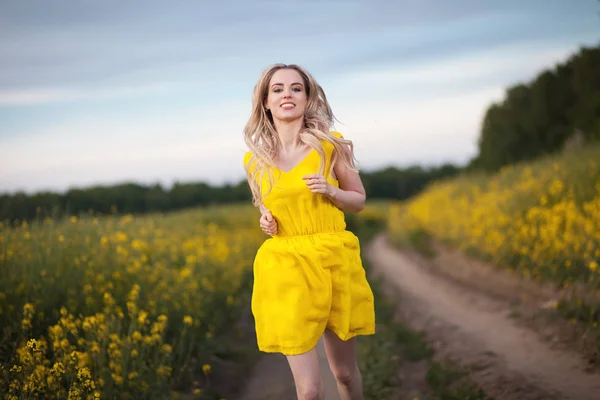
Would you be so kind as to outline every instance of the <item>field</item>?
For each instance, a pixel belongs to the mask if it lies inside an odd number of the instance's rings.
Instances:
[[[600,335],[600,183],[600,146],[596,145],[557,156],[547,157],[536,162],[508,167],[493,175],[472,174],[436,183],[417,196],[402,204],[392,207],[388,227],[391,236],[397,243],[410,242],[417,244],[425,252],[433,251],[428,245],[428,238],[433,237],[478,257],[538,282],[550,282],[562,288],[565,294],[553,304],[555,308],[574,323],[584,324],[589,333]]]
[[[256,210],[248,206],[224,206],[190,210],[165,215],[82,217],[59,222],[48,220],[2,227],[0,234],[0,266],[4,272],[0,281],[0,323],[3,328],[0,344],[0,392],[9,399],[55,398],[92,399],[122,398],[149,399],[175,398],[224,399],[223,392],[234,393],[244,384],[232,369],[250,368],[258,353],[251,332],[242,332],[239,322],[249,310],[252,262],[256,249],[266,237],[258,228]],[[395,304],[385,299],[373,281],[378,318],[378,334],[360,341],[360,361],[366,395],[379,399],[393,398],[404,383],[397,380],[396,369],[400,364],[431,357],[432,352],[421,336],[393,318]],[[347,214],[348,228],[359,234],[363,243],[383,228],[389,202],[372,204],[359,215]],[[444,392],[457,378],[432,383],[433,390]],[[391,351],[397,356],[388,357]]]
[[[166,398],[181,388],[198,398],[210,398],[213,355],[226,351],[223,338],[231,335],[230,328],[247,302],[242,296],[248,292],[252,262],[255,251],[264,238],[256,222],[256,211],[246,207],[221,207],[216,208],[134,218],[129,216],[71,218],[61,224],[48,220],[0,229],[0,325],[2,329],[0,340],[0,393],[6,393],[8,399],[39,398]]]
[[[243,342],[247,351],[257,353],[237,323],[248,310],[254,252],[266,237],[258,228],[256,211],[249,206],[225,206],[143,216],[117,215],[99,217],[85,215],[58,222],[49,219],[0,227],[0,324],[0,391],[9,399],[44,398],[179,398],[222,399],[215,377],[225,374],[223,358],[238,362],[232,343]],[[382,221],[387,217],[387,230],[395,243],[410,241],[426,253],[431,238],[539,282],[551,282],[567,293],[553,304],[562,315],[600,337],[600,147],[596,146],[527,164],[508,167],[494,175],[473,174],[433,184],[421,194],[404,203],[372,203],[358,215],[347,215],[348,227],[365,240],[384,228]],[[394,378],[394,369],[411,360],[431,359],[432,350],[420,335],[393,319],[394,306],[377,293],[378,335],[362,340],[360,362],[364,373],[365,393],[382,399],[392,395],[403,385]],[[430,363],[429,388],[435,387],[439,364]],[[473,398],[484,397],[470,388]],[[391,350],[401,358],[387,357]],[[448,384],[434,391],[442,393]]]

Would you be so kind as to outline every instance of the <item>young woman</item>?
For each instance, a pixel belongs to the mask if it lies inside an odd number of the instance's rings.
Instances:
[[[265,352],[278,352],[286,355],[293,375],[299,399],[322,399],[323,391],[315,346],[323,334],[329,365],[337,381],[338,390],[342,399],[363,399],[361,374],[356,363],[356,336],[374,334],[375,322],[373,295],[362,266],[358,238],[345,228],[344,212],[359,212],[364,208],[366,193],[354,163],[353,144],[339,133],[330,131],[334,118],[323,89],[308,72],[300,66],[277,64],[265,69],[253,91],[252,112],[244,131],[246,144],[250,148],[243,159],[255,205],[261,210],[260,227],[270,236],[259,249],[254,260],[254,280],[252,306],[259,349]]]

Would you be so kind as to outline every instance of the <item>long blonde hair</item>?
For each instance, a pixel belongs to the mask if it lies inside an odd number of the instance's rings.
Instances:
[[[281,69],[294,69],[302,76],[305,85],[307,94],[307,104],[304,116],[304,125],[299,137],[300,141],[316,150],[320,157],[319,173],[324,175],[325,163],[325,153],[321,140],[325,140],[334,146],[333,154],[328,173],[330,176],[336,163],[341,160],[343,164],[354,171],[359,171],[355,166],[354,150],[352,141],[334,136],[330,131],[334,122],[334,116],[324,91],[311,74],[298,65],[275,64],[262,71],[259,79],[253,90],[252,101],[252,111],[244,129],[244,139],[252,156],[248,161],[246,169],[249,183],[252,193],[252,203],[258,207],[263,203],[263,194],[261,194],[261,183],[266,172],[269,179],[269,186],[264,196],[270,191],[274,184],[274,179],[271,167],[276,168],[274,161],[280,144],[280,139],[275,129],[271,112],[265,109],[265,104],[268,94],[268,86],[274,73]],[[345,144],[349,151],[345,150]]]

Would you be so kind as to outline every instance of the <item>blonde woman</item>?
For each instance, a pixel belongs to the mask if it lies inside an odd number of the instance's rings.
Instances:
[[[252,298],[252,311],[255,318],[258,346],[261,351],[282,353],[287,357],[294,379],[298,398],[302,400],[323,399],[323,390],[315,346],[323,334],[329,365],[337,381],[338,390],[342,399],[363,400],[362,379],[356,360],[356,336],[373,334],[375,330],[374,300],[361,262],[358,238],[345,228],[344,212],[360,212],[364,207],[366,194],[354,162],[353,144],[339,133],[330,131],[334,117],[323,89],[307,71],[300,66],[277,64],[265,69],[253,91],[251,115],[244,130],[246,144],[250,148],[243,159],[255,206],[261,210],[260,227],[269,237],[259,249],[254,260],[254,282]]]

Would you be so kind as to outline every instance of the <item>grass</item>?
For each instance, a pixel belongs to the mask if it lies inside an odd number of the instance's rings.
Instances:
[[[477,387],[468,377],[469,371],[470,370],[447,361],[443,362],[434,362],[432,363],[426,376],[426,381],[433,390],[434,393],[431,399],[442,400],[487,400],[491,398],[485,394],[483,390]]]
[[[394,235],[392,238],[393,243],[400,248],[415,250],[427,258],[432,260],[437,254],[433,245],[432,236],[426,230],[421,227],[417,227],[406,231],[405,235]]]
[[[361,337],[359,341],[359,365],[362,372],[365,398],[372,399],[396,399],[398,394],[402,389],[402,383],[398,377],[398,371],[402,363],[410,361],[416,362],[432,356],[433,351],[421,334],[412,330],[395,319],[396,305],[384,297],[380,290],[381,282],[376,281],[371,283],[375,298],[377,324],[376,335]]]

